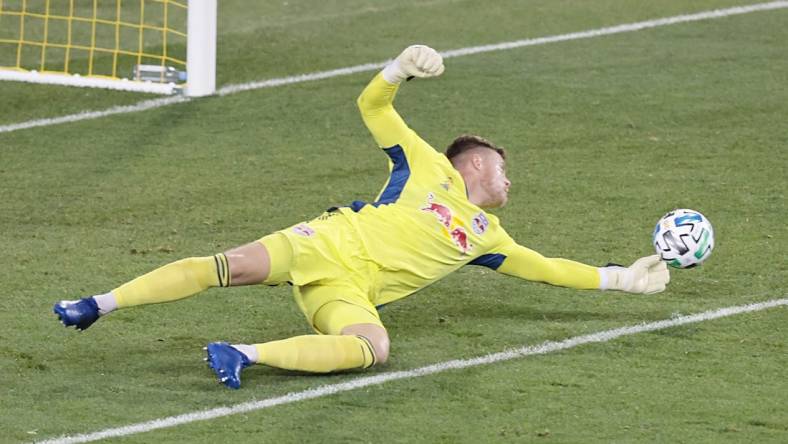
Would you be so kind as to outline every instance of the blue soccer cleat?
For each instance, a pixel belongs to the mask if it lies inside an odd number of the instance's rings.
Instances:
[[[205,359],[218,378],[220,382],[229,387],[235,389],[240,388],[241,381],[240,376],[241,370],[251,365],[251,363],[245,355],[227,343],[223,342],[216,342],[208,344],[205,349],[207,352],[207,358]]]
[[[77,301],[60,301],[53,306],[53,311],[58,317],[61,322],[65,326],[76,326],[76,329],[81,331],[86,329],[96,321],[99,317],[99,310],[96,301],[91,297],[83,298]]]

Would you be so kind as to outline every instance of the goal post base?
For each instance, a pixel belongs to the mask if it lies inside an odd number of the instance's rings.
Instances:
[[[90,87],[169,95],[181,92],[181,86],[171,83],[160,83],[135,81],[124,79],[117,79],[94,77],[84,77],[77,74],[75,75],[52,73],[41,73],[33,71],[0,70],[0,80],[7,80],[43,84],[51,84],[69,86]]]

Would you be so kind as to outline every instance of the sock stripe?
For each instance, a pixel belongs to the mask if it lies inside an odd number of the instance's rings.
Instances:
[[[219,285],[221,287],[230,287],[230,280],[229,265],[226,258],[224,254],[221,253],[214,256],[214,257]]]
[[[376,362],[376,358],[375,353],[370,341],[366,337],[359,335],[355,336],[360,339],[363,343],[361,347],[364,355],[364,362],[366,362],[366,351],[369,351],[371,358],[371,363],[363,368],[368,368],[374,366]]]
[[[222,287],[226,287],[225,278],[226,280],[226,274],[225,265],[222,254],[220,254],[216,256],[219,260],[220,270],[220,284]]]
[[[220,254],[220,259],[222,260],[224,273],[224,277],[225,287],[229,287],[231,283],[230,280],[231,275],[230,272],[229,267],[229,263],[227,258],[224,254]]]
[[[363,364],[367,362],[367,353],[363,344],[360,345],[363,359],[362,367],[366,368]]]
[[[214,257],[216,269],[217,271],[218,284],[221,288],[222,284],[222,278],[220,262],[218,255],[215,255]]]

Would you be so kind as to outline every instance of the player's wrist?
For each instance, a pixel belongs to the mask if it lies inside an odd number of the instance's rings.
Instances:
[[[409,76],[402,69],[400,61],[396,59],[388,64],[382,71],[382,75],[384,79],[387,82],[391,84],[399,84]]]
[[[600,280],[600,290],[609,290],[626,291],[626,282],[628,277],[629,271],[627,268],[619,266],[608,266],[604,267],[599,267],[598,269]],[[629,280],[631,281],[631,276]]]
[[[608,267],[598,267],[597,269],[599,277],[599,290],[610,290],[610,276],[606,268]]]

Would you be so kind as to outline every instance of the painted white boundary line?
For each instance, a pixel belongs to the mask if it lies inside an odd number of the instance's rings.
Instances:
[[[440,53],[446,58],[458,57],[476,54],[565,41],[582,39],[636,31],[670,25],[718,18],[754,12],[788,8],[788,1],[775,1],[771,2],[701,12],[608,27],[574,33],[464,48],[446,51]],[[119,106],[99,111],[89,111],[58,117],[33,120],[14,124],[0,125],[0,134],[19,130],[99,118],[119,114],[131,113],[189,101],[192,99],[181,97],[170,97],[168,98],[148,100],[133,105]],[[370,63],[332,70],[226,86],[219,89],[216,94],[223,96],[245,91],[305,82],[377,70],[383,67],[388,61],[376,63]]]
[[[126,436],[174,426],[213,419],[331,395],[385,383],[391,381],[420,377],[450,370],[472,367],[510,360],[527,356],[551,353],[590,343],[602,343],[624,336],[653,331],[735,315],[788,305],[788,298],[783,298],[745,305],[723,308],[654,322],[619,328],[571,338],[558,342],[549,341],[544,343],[486,355],[465,360],[453,360],[410,370],[384,373],[377,375],[357,378],[347,382],[327,385],[299,392],[290,393],[282,396],[195,412],[84,434],[66,436],[39,442],[43,444],[60,444],[81,443],[116,437]]]

